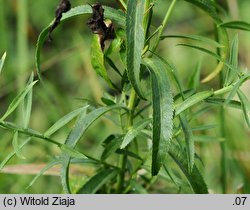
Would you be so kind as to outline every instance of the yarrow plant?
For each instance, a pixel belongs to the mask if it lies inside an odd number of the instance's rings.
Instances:
[[[40,34],[37,42],[36,55],[36,64],[39,81],[34,81],[33,73],[24,90],[13,100],[0,120],[0,127],[9,130],[13,131],[13,143],[14,151],[1,163],[1,170],[15,154],[21,156],[20,149],[33,139],[37,138],[58,146],[61,150],[61,154],[53,159],[31,182],[30,187],[45,172],[56,165],[61,165],[60,177],[64,193],[138,193],[157,192],[157,184],[162,183],[173,183],[176,193],[208,193],[208,187],[202,173],[203,163],[197,148],[206,137],[210,138],[206,135],[196,135],[195,131],[199,131],[204,134],[215,126],[205,124],[194,127],[192,123],[203,117],[215,104],[220,116],[220,132],[217,137],[212,137],[218,144],[221,151],[221,158],[222,170],[221,175],[223,192],[227,193],[226,141],[225,114],[224,110],[230,107],[242,110],[246,123],[250,128],[249,111],[250,104],[244,92],[240,90],[241,85],[250,79],[250,73],[246,71],[241,71],[238,65],[238,36],[230,37],[228,29],[237,29],[250,31],[250,25],[242,21],[236,21],[224,22],[220,14],[223,9],[215,0],[185,0],[185,1],[202,10],[210,17],[214,25],[213,35],[214,39],[194,34],[171,34],[167,27],[172,14],[184,0],[174,0],[162,3],[166,11],[161,23],[157,27],[153,22],[155,4],[161,3],[157,0],[117,0],[119,10],[98,3],[91,5],[81,5],[71,9],[69,1],[62,0],[57,8],[56,17]],[[60,26],[66,21],[73,21],[79,15],[86,15],[89,19],[86,25],[90,27],[89,33],[93,36],[91,46],[91,61],[93,69],[103,80],[112,91],[107,91],[101,99],[104,104],[95,104],[84,102],[82,106],[62,117],[44,132],[38,132],[29,128],[29,121],[31,113],[32,91],[34,85],[44,85],[40,57],[44,43],[55,29]],[[158,51],[162,41],[167,39],[176,39],[179,47],[191,48],[211,56],[218,62],[209,74],[201,78],[204,73],[199,65],[190,75],[189,83],[183,83],[174,64],[167,55],[163,55]],[[102,145],[103,149],[97,157],[86,154],[76,147],[79,142],[84,140],[84,135],[94,122],[103,117],[107,117],[120,128],[107,137],[103,137]],[[95,172],[79,186],[72,188],[71,168],[75,164],[93,165]],[[17,108],[23,102],[23,127],[18,126],[6,120]],[[75,118],[74,125],[64,140],[53,138],[53,134],[62,129]],[[200,88],[201,84],[217,81],[219,77],[217,88],[213,90],[208,84],[205,90]],[[26,140],[19,143],[18,138],[20,134],[27,136]],[[5,53],[0,62],[0,72],[5,59]],[[119,77],[119,81],[114,82],[111,73]]]

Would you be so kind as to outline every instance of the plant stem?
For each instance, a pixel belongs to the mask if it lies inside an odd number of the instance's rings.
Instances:
[[[163,33],[169,19],[173,11],[175,5],[177,1],[178,0],[172,0],[172,2],[169,7],[167,12],[160,27],[158,32],[158,36],[155,44],[152,50],[152,52],[156,52],[155,51],[157,48],[161,39],[161,37]]]
[[[17,127],[17,126],[13,124],[8,122],[0,121],[0,126],[6,129],[13,131],[18,131],[18,132],[28,136],[31,137],[39,138],[40,139],[45,140],[58,146],[59,147],[63,146],[62,145],[62,144],[56,141],[44,136],[45,135],[40,134],[37,132],[33,130],[26,128],[25,129],[23,128]]]
[[[227,175],[226,156],[226,141],[222,141],[221,143],[220,141],[221,159],[220,157],[221,173],[222,191],[223,195],[224,194],[227,192]],[[224,139],[226,139],[226,135],[225,116],[225,110],[223,106],[221,106],[220,109],[220,137]],[[224,86],[223,71],[220,71],[219,78],[219,85],[221,89],[219,90],[223,93],[221,90],[222,90]],[[220,33],[218,29],[215,24],[214,29],[215,27],[215,38],[218,43],[220,40]],[[217,52],[220,57],[222,53],[220,49],[217,49]]]
[[[136,93],[134,89],[132,88],[130,95],[130,96],[128,104],[128,110],[129,110],[127,114],[127,122],[125,131],[127,132],[133,125],[134,108],[136,99]],[[122,170],[119,175],[118,178],[118,182],[117,193],[122,193],[123,191],[124,184],[125,178],[126,169],[127,159],[127,155],[124,154],[122,157],[120,162],[120,166]]]

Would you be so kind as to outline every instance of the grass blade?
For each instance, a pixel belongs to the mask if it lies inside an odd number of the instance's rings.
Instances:
[[[0,120],[2,121],[10,115],[17,107],[20,103],[20,102],[24,100],[25,96],[29,93],[37,81],[35,81],[30,84],[26,86],[26,87],[19,95],[15,97],[9,106],[6,112]]]
[[[84,106],[86,107],[82,107],[71,112],[60,119],[47,130],[44,134],[44,136],[49,137],[57,131],[68,123],[77,116],[81,113],[86,111],[88,107],[89,106]]]
[[[6,58],[6,51],[1,58],[0,61],[0,74],[1,72]]]
[[[178,115],[187,109],[200,102],[203,101],[203,100],[208,98],[213,95],[213,91],[203,91],[191,96],[187,99],[181,103],[177,105],[176,104],[175,115],[176,116]]]
[[[152,163],[152,175],[157,175],[163,162],[167,152],[170,146],[170,142],[172,135],[173,124],[172,120],[173,116],[173,97],[171,91],[170,84],[167,77],[166,71],[165,71],[167,67],[159,58],[155,57],[156,58],[144,59],[145,65],[149,68],[151,75],[152,84],[153,118],[153,140]]]
[[[221,27],[235,29],[243,30],[248,31],[250,31],[250,24],[246,22],[242,21],[231,21],[229,22],[222,23],[218,26]]]
[[[141,58],[144,45],[144,37],[143,20],[144,12],[145,0],[138,0],[136,1],[132,0],[128,0],[127,12],[126,23],[127,45],[127,63],[126,61],[127,67],[128,77],[133,87],[138,95],[142,98],[144,98],[140,87],[140,72]]]
[[[248,99],[244,93],[239,89],[237,92],[239,98],[241,102],[244,115],[246,122],[249,128],[250,128],[250,104]]]
[[[124,138],[120,147],[120,149],[124,149],[135,137],[136,139],[136,137],[141,131],[143,129],[151,122],[151,119],[144,119],[140,121],[130,129],[128,131],[124,137]]]
[[[78,194],[93,194],[97,192],[101,187],[109,181],[117,174],[117,170],[110,169],[106,169],[102,171],[101,171],[91,178],[77,193]]]

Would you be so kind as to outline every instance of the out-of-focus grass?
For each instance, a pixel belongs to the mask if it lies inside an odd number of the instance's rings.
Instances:
[[[91,34],[86,25],[87,17],[79,17],[71,22],[66,22],[56,29],[52,36],[54,41],[45,45],[42,56],[42,67],[46,81],[46,89],[36,86],[34,90],[34,99],[30,127],[38,130],[43,131],[62,116],[81,104],[84,98],[100,103],[100,97],[103,93],[104,86],[102,80],[98,78],[92,69],[89,57]],[[35,46],[38,34],[54,17],[54,11],[58,1],[30,0],[6,1],[0,0],[0,56],[6,50],[8,54],[3,72],[0,77],[0,113],[4,112],[10,101],[34,69],[34,62]],[[226,129],[227,145],[229,149],[227,161],[230,171],[227,175],[229,186],[228,193],[242,192],[241,185],[245,179],[250,183],[250,140],[250,133],[245,124],[243,114],[231,109],[227,109]],[[203,74],[212,70],[215,64],[214,59],[197,51],[176,46],[175,39],[160,42],[160,53],[175,64],[182,79],[185,82],[197,64],[196,59],[189,58],[203,57],[202,70]],[[198,33],[208,35],[213,26],[212,21],[203,13],[184,2],[180,2],[171,19],[167,33],[176,34]],[[50,176],[43,176],[33,187],[26,189],[33,176],[29,175],[10,175],[0,173],[0,193],[61,193],[60,179]],[[221,192],[219,175],[219,142],[214,142],[198,144],[200,156],[204,162],[205,167],[200,167],[210,188],[211,192]],[[83,151],[90,154],[98,154],[101,147],[95,146],[117,128],[105,118],[95,125],[87,133],[82,144],[77,146],[84,148]],[[53,146],[32,140],[25,148],[23,152],[26,159],[22,160],[15,158],[9,164],[36,163],[44,163],[51,159],[50,155],[59,152]],[[250,69],[250,33],[244,32],[239,32],[240,48],[240,67]],[[0,129],[0,160],[4,159],[9,152],[13,150],[11,143],[12,134]],[[245,21],[250,20],[250,1],[239,1],[239,16]],[[215,124],[219,120],[213,108],[209,114],[205,114],[200,124]],[[157,23],[161,21],[162,13],[161,7],[165,1],[161,0],[155,5],[156,18],[153,20]],[[54,136],[59,140],[63,141],[69,130],[65,129]],[[153,189],[153,192],[171,192],[172,186],[165,186],[165,189]],[[250,99],[250,86],[249,82],[242,87]],[[81,0],[75,0],[73,6],[83,4]],[[115,5],[114,1],[107,1],[102,4]],[[17,122],[19,117],[17,113],[12,120]],[[214,135],[218,134],[218,130],[213,128]],[[245,192],[250,193],[249,185]],[[230,35],[234,35],[237,31],[232,31]],[[87,3],[94,3],[94,1],[88,1]]]

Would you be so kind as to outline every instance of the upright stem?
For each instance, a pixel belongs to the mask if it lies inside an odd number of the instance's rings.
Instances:
[[[177,1],[178,0],[172,0],[172,1],[165,16],[161,25],[159,29],[157,39],[155,44],[152,50],[152,52],[156,52],[154,51],[156,50],[158,46],[162,35],[169,19],[173,11],[175,5]]]
[[[221,173],[222,191],[222,192],[224,195],[227,191],[227,175],[226,156],[226,141],[222,141],[224,142],[220,142],[221,158],[220,157]],[[225,110],[223,106],[221,106],[220,109],[220,137],[224,139],[225,139],[226,134],[225,117]],[[221,71],[219,75],[219,84],[221,90],[224,86],[223,71]],[[219,43],[220,36],[219,32],[216,26],[215,27],[215,35],[216,41],[218,41]],[[221,53],[220,49],[217,49],[218,55],[221,55]]]
[[[130,95],[129,101],[128,103],[128,107],[129,111],[127,115],[127,122],[125,131],[127,132],[133,125],[133,121],[134,109],[136,98],[136,93],[134,89],[132,88]],[[127,155],[124,154],[121,159],[120,164],[121,169],[122,169],[120,173],[118,178],[118,182],[117,193],[122,193],[123,191],[124,184],[125,178],[126,167],[127,159]]]

